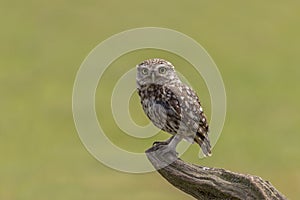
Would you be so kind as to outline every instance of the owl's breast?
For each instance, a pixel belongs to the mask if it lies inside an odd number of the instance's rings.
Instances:
[[[180,112],[179,103],[175,96],[173,95],[162,86],[160,85],[151,85],[144,88],[139,89],[139,94],[141,98],[141,102],[144,111],[153,124],[159,128],[172,134],[176,133],[181,119]]]
[[[145,113],[155,126],[156,126],[162,130],[167,119],[167,116],[166,107],[163,100],[164,99],[163,95],[163,91],[161,86],[152,84],[139,90],[139,94],[141,98],[141,102],[143,109]]]

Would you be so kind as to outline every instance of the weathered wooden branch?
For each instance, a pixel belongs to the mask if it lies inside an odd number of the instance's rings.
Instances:
[[[209,168],[186,163],[180,159],[173,153],[160,153],[164,145],[155,145],[146,151],[147,157],[160,174],[170,183],[177,188],[199,200],[214,199],[238,199],[242,200],[253,199],[262,200],[266,199],[283,200],[288,198],[283,195],[269,182],[264,180],[258,176],[248,175],[233,172],[223,169],[213,168]]]

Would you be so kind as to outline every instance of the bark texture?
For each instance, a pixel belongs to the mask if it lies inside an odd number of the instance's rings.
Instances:
[[[288,199],[283,195],[269,182],[257,176],[242,174],[229,171],[224,169],[204,167],[186,163],[180,159],[172,152],[165,152],[164,145],[155,145],[146,151],[147,157],[158,172],[170,183],[177,188],[199,200],[223,199],[238,199],[243,200],[252,199],[263,200],[265,199],[280,200]]]

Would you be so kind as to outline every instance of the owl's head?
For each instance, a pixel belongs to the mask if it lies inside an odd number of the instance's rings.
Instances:
[[[173,65],[169,62],[165,60],[157,58],[153,58],[155,59],[149,59],[144,61],[138,65],[137,66],[137,77],[136,77],[138,86],[139,85],[154,84],[156,84],[162,85],[170,83],[173,81],[177,81],[178,77],[175,70]]]

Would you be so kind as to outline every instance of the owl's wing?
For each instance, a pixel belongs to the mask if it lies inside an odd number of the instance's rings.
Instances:
[[[207,119],[204,113],[199,99],[195,91],[189,87],[183,84],[178,85],[180,86],[174,87],[171,86],[170,89],[175,97],[179,101],[178,107],[182,122],[192,130],[195,134],[193,140],[200,145],[204,154],[207,156],[211,154],[209,136],[208,138],[209,127]]]
[[[206,117],[204,113],[199,99],[196,93],[191,89],[190,89],[199,106],[199,126],[195,136],[194,140],[201,148],[205,156],[211,156],[211,148],[210,141],[208,135],[209,129],[209,125]]]

